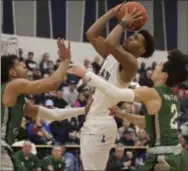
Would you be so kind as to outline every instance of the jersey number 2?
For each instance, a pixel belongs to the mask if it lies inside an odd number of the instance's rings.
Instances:
[[[178,117],[177,108],[175,104],[172,104],[171,107],[171,113],[173,116],[171,119],[170,123],[171,129],[178,129],[177,118]]]

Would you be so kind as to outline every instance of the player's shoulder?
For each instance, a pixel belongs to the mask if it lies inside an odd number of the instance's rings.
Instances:
[[[29,81],[29,80],[21,78],[17,78],[19,79],[15,79],[11,81],[7,84],[7,87],[12,86],[10,87],[15,86],[21,86],[26,84],[31,81]]]

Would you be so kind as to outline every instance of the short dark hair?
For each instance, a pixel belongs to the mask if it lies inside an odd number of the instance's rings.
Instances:
[[[163,72],[166,72],[168,75],[168,77],[166,81],[166,85],[169,87],[172,87],[178,84],[179,83],[183,82],[187,79],[188,75],[188,55],[185,54],[180,51],[181,50],[176,49],[168,52],[168,61],[164,63],[163,68]]]
[[[9,82],[9,70],[12,69],[13,65],[14,67],[14,61],[19,58],[15,55],[4,55],[2,56],[1,57],[1,83],[3,84],[7,82],[8,80]]]
[[[143,58],[148,58],[152,56],[154,52],[155,48],[153,36],[146,30],[142,29],[144,30],[140,30],[139,33],[143,35],[145,39],[145,49],[146,49],[145,53],[140,56]]]

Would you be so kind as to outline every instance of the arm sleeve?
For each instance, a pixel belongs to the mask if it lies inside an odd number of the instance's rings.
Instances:
[[[117,99],[117,102],[122,101],[133,102],[135,98],[135,94],[133,90],[131,89],[126,88],[122,88],[122,89],[117,87],[106,81],[100,77],[91,72],[87,72],[85,76],[85,79],[87,79],[89,84],[89,85],[94,86],[101,91],[101,92],[114,99]]]
[[[62,109],[50,109],[40,106],[39,107],[38,117],[41,119],[50,120],[48,121],[62,120],[66,119],[80,115],[81,115],[85,114],[85,110],[84,106],[83,108],[78,108]]]

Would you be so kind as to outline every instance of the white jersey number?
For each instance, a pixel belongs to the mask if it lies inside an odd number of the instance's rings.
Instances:
[[[171,107],[171,112],[173,116],[171,119],[170,123],[171,129],[178,129],[177,119],[178,115],[176,104],[172,104]]]

